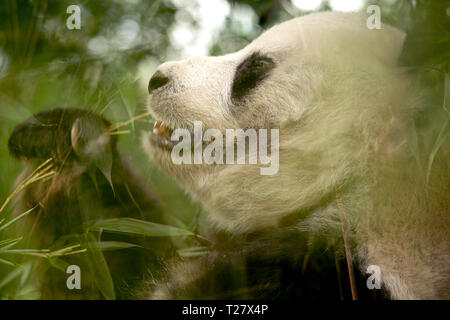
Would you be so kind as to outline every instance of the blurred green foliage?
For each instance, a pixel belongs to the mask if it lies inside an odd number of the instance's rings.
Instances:
[[[60,107],[86,108],[101,113],[113,123],[127,120],[146,111],[146,83],[158,65],[168,59],[184,57],[183,49],[174,41],[173,31],[177,24],[188,25],[194,30],[199,27],[195,12],[195,1],[144,0],[80,0],[75,3],[81,7],[81,30],[70,30],[66,27],[67,7],[74,3],[68,0],[2,0],[0,5],[0,205],[14,190],[14,182],[21,170],[21,165],[9,155],[7,147],[8,137],[17,124],[39,111]],[[367,1],[365,7],[369,4],[377,4],[381,6],[382,20],[406,30],[408,35],[402,60],[403,65],[413,68],[419,68],[424,74],[424,81],[435,83],[438,91],[445,92],[445,73],[449,73],[449,36],[450,32],[449,1],[404,0],[386,1]],[[296,9],[289,0],[242,0],[228,2],[230,10],[222,26],[207,44],[207,54],[218,55],[239,49],[255,38],[266,28],[276,23],[306,13]],[[151,129],[151,124],[139,120],[127,127],[132,133],[120,135],[120,148],[128,157],[161,202],[166,214],[196,232],[202,216],[200,205],[192,203],[173,181],[169,179],[147,160],[139,143],[140,132]],[[20,266],[10,264],[0,256],[0,298],[35,298],[33,284],[27,283],[30,264],[37,257],[31,256],[23,260]],[[23,288],[19,295],[13,296],[8,289],[8,282],[19,281]],[[11,203],[0,215],[0,220],[10,221],[13,206]],[[9,244],[2,234],[0,229],[0,250]],[[441,107],[443,94],[437,94],[433,104]],[[324,1],[317,10],[331,10],[328,2]]]

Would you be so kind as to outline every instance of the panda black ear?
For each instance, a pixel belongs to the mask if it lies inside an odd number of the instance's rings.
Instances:
[[[240,63],[236,70],[234,77],[232,88],[232,92],[231,96],[232,100],[237,100],[241,99],[246,95],[254,88],[259,84],[268,76],[270,71],[275,67],[275,63],[270,57],[263,55],[259,52],[255,52]]]

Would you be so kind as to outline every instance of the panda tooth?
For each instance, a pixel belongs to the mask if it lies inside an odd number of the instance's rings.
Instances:
[[[157,120],[154,124],[154,126],[152,132],[160,137],[165,137],[170,139],[170,137],[173,132],[173,130],[169,127],[166,125],[164,121]]]
[[[154,125],[153,132],[155,134],[159,136],[163,136],[162,135],[163,130],[162,123],[161,121],[156,121]]]
[[[158,132],[158,128],[160,127],[159,121],[157,121],[154,123],[153,132],[155,134],[159,133]]]

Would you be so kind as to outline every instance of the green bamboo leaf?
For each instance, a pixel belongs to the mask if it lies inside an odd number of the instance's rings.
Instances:
[[[71,245],[58,250],[52,251],[48,253],[48,257],[57,257],[65,255],[69,253],[75,252],[72,249],[80,247],[80,244],[74,244],[76,245]]]
[[[115,300],[115,295],[114,286],[110,272],[107,264],[102,252],[94,243],[96,243],[96,239],[92,234],[88,233],[85,237],[80,237],[81,242],[84,247],[88,249],[86,253],[86,261],[95,281],[97,287],[106,299],[111,300]]]
[[[47,257],[51,266],[65,273],[67,268],[70,264],[65,261],[60,257],[62,256],[70,254],[78,253],[78,251],[73,251],[73,249],[78,248],[82,245],[78,243],[68,245],[68,243],[73,243],[79,241],[79,235],[70,234],[72,235],[66,235],[59,238],[48,248],[52,251],[47,255]]]
[[[173,215],[167,215],[166,220],[167,218],[167,222],[176,227],[183,229],[188,229],[188,226],[181,220],[175,216]]]
[[[129,84],[127,89],[127,84],[121,83],[121,84],[116,86],[119,92],[121,98],[130,119],[134,117],[134,111],[136,104],[136,100],[134,94],[132,85],[131,87]],[[133,132],[135,129],[135,125],[133,120],[131,123]]]
[[[49,263],[55,268],[65,273],[69,265],[70,264],[60,258],[52,257],[50,258],[49,259]]]
[[[20,238],[10,239],[8,239],[0,241],[0,248],[9,248],[13,246],[19,242],[21,239],[22,241],[22,237],[18,237]]]
[[[5,229],[17,221],[21,219],[33,211],[37,206],[34,207],[19,215],[10,221],[0,227],[0,231],[4,230]]]
[[[17,278],[20,277],[20,284],[21,288],[24,285],[28,278],[31,272],[32,267],[32,263],[26,263],[24,264],[19,266],[15,268],[3,278],[0,282],[0,288],[2,288],[3,287]]]
[[[96,242],[92,244],[102,251],[109,251],[125,249],[133,247],[138,247],[143,248],[140,246],[132,243],[113,241],[103,241],[99,242]]]
[[[9,250],[5,248],[7,247],[4,247],[0,249],[0,253],[5,254],[14,254],[31,255],[43,258],[47,258],[48,254],[50,251],[46,249],[11,249]]]
[[[13,249],[9,250],[5,249],[7,247],[4,247],[0,249],[0,253],[17,254],[42,254],[43,257],[50,252],[48,249]]]
[[[18,287],[18,290],[15,295],[14,299],[19,300],[37,300],[40,298],[40,294],[38,289],[36,285],[32,284],[28,284],[19,289]]]
[[[7,261],[9,260],[0,259],[0,263],[5,264],[10,266],[14,266],[12,267],[16,266],[13,262]]]
[[[22,265],[22,272],[20,280],[20,287],[23,287],[28,279],[30,275],[32,267],[31,263],[27,263]]]
[[[431,173],[432,166],[434,159],[442,144],[445,140],[450,130],[450,116],[448,116],[446,121],[442,127],[433,147],[428,159],[427,176],[427,182],[429,181],[429,177]],[[446,73],[445,77],[445,81],[444,88],[445,86],[444,99],[444,103],[443,107],[447,112],[447,107],[448,101],[450,97],[450,75]]]
[[[21,275],[22,271],[20,268],[15,268],[3,278],[0,282],[0,288],[4,287],[6,285]]]
[[[170,224],[172,226],[180,228],[180,229],[189,230],[189,227],[181,220],[173,215],[168,215],[164,218],[166,219],[166,223]],[[186,247],[186,242],[184,238],[182,237],[171,237],[171,241],[174,246],[178,249],[182,249]]]
[[[431,172],[432,166],[434,159],[442,144],[445,140],[447,136],[450,131],[450,116],[448,116],[446,121],[443,126],[434,145],[432,150],[429,156],[428,162],[427,175],[427,182],[428,182]]]
[[[94,224],[91,228],[99,229],[101,228],[105,231],[131,234],[135,234],[152,237],[179,236],[189,236],[194,235],[191,231],[166,225],[151,222],[130,218],[117,218],[113,219],[109,219],[100,221]]]

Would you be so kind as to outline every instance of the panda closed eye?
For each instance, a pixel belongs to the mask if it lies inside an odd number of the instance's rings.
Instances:
[[[256,52],[251,55],[247,57],[244,61],[240,63],[236,70],[233,81],[231,97],[234,102],[241,99],[260,83],[268,76],[270,71],[275,67],[274,61],[269,57],[260,53],[261,52]]]

